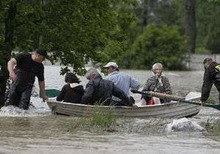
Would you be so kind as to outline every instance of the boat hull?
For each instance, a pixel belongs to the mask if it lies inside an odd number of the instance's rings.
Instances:
[[[155,105],[151,105],[140,107],[117,106],[102,106],[90,105],[71,103],[64,102],[60,102],[53,100],[48,100],[47,104],[51,110],[52,113],[57,114],[61,114],[71,116],[79,116],[88,117],[92,115],[94,111],[109,112],[109,111],[114,115],[117,117],[130,117],[151,118],[174,118],[189,117],[195,115],[199,113],[201,107],[198,105],[191,104],[179,102],[175,102],[163,104]]]

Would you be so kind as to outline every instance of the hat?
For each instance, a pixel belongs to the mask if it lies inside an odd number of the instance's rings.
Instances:
[[[35,50],[36,52],[37,53],[45,57],[45,58],[49,58],[48,57],[46,50],[43,48],[39,48]]]
[[[108,63],[104,66],[103,67],[103,68],[107,68],[112,66],[113,67],[119,68],[118,67],[118,65],[114,62],[110,62]]]

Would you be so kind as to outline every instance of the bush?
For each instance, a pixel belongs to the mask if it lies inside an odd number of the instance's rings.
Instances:
[[[183,62],[184,60],[184,55],[187,51],[185,43],[185,37],[180,35],[177,29],[177,28],[167,26],[157,27],[152,25],[148,25],[142,34],[138,36],[134,43],[132,47],[132,56],[131,63],[133,66],[133,68],[142,69],[150,69],[153,63],[159,62],[163,64],[165,68],[175,70],[181,70],[185,69],[185,66]]]
[[[211,53],[215,54],[213,53],[220,53],[220,33],[219,26],[218,28],[212,29],[209,33],[206,40],[206,44],[207,50],[208,48],[211,52]]]

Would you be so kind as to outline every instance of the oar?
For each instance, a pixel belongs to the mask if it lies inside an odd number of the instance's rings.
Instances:
[[[210,107],[215,109],[220,110],[220,105],[208,104],[207,103],[203,104],[199,103],[200,102],[190,101],[189,97],[190,99],[190,96],[186,97],[182,97],[173,95],[165,94],[156,92],[148,91],[143,91],[131,90],[131,92],[145,95],[152,97],[155,96],[153,97],[164,98],[168,98],[172,100],[179,101],[182,103],[187,103],[197,105],[201,105],[205,107]],[[197,98],[199,98],[199,93],[196,94],[197,96],[194,95],[191,99],[191,100]],[[200,96],[201,98],[201,93]]]
[[[150,91],[145,91],[131,90],[131,92],[140,94],[149,96],[150,97],[156,97],[164,99],[162,98],[169,98],[167,99],[178,101],[183,100],[186,98],[184,97],[183,97],[172,95],[161,93]]]
[[[199,92],[190,92],[185,96],[185,100],[193,100],[201,98],[201,93]]]
[[[220,110],[220,104],[218,105],[212,104],[208,104],[206,103],[202,104],[198,102],[192,101],[183,100],[179,102],[183,103],[187,103],[196,105],[200,105],[206,107],[210,107],[215,109]]]
[[[54,89],[47,89],[45,90],[46,94],[49,98],[58,96],[60,94],[60,90]]]

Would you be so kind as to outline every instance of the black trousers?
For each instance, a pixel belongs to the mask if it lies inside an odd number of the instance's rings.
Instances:
[[[17,71],[16,69],[17,80],[12,83],[9,88],[8,95],[7,99],[5,103],[6,107],[8,105],[13,105],[26,110],[29,108],[30,103],[30,99],[32,90],[35,77],[32,73],[29,73],[18,69]]]
[[[5,105],[13,105],[26,110],[28,109],[30,104],[30,99],[33,85],[29,85],[22,87],[22,90],[20,89],[21,87],[16,86],[16,84],[13,84],[12,82],[12,84],[9,91],[8,97],[6,101]]]

